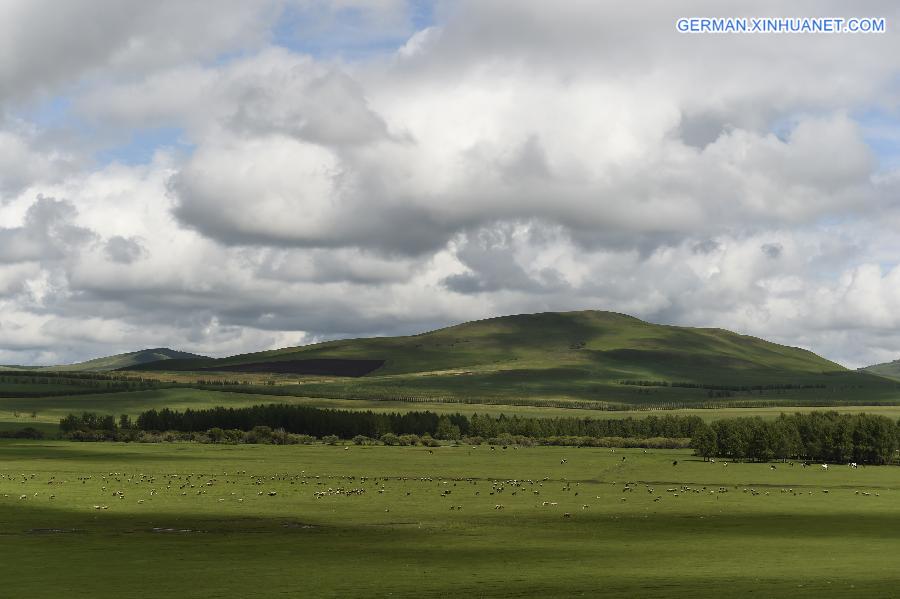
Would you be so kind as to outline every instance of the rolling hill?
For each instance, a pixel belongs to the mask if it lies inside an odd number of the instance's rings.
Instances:
[[[268,373],[301,375],[302,392],[322,396],[372,398],[413,397],[489,401],[528,401],[538,398],[636,403],[680,402],[739,397],[756,400],[799,396],[803,399],[867,392],[874,400],[888,395],[900,398],[897,384],[874,374],[851,371],[809,351],[719,329],[695,328],[652,324],[627,315],[600,311],[584,311],[507,316],[466,323],[413,336],[341,340],[215,359],[179,359],[141,364],[131,370],[237,373]]]
[[[71,372],[91,372],[108,371],[131,368],[148,363],[156,363],[170,360],[205,359],[200,355],[163,348],[147,349],[89,360],[84,362],[68,365],[54,366],[42,368],[44,370]]]
[[[900,360],[895,360],[895,361],[868,366],[860,369],[862,371],[889,378],[900,380]]]

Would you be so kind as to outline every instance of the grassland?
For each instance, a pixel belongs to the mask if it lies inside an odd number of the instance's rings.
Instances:
[[[459,412],[468,415],[472,413],[540,418],[548,417],[641,418],[651,415],[669,414],[676,415],[696,415],[707,421],[743,416],[757,416],[767,419],[773,419],[783,412],[805,412],[824,409],[811,406],[770,406],[673,409],[669,410],[642,409],[626,410],[601,410],[524,405],[494,404],[469,404],[375,400],[349,400],[296,396],[274,396],[262,394],[240,393],[183,387],[172,387],[137,391],[40,397],[0,397],[0,430],[20,429],[29,426],[37,428],[50,436],[56,433],[60,419],[71,413],[91,412],[116,415],[125,414],[134,417],[146,410],[168,408],[177,410],[222,407],[242,407],[275,402],[306,405],[312,407],[401,413],[428,410],[439,414]],[[900,405],[847,405],[843,406],[830,406],[826,409],[846,413],[863,412],[882,415],[896,419],[900,418]]]
[[[900,360],[896,360],[891,362],[873,365],[862,369],[863,371],[880,376],[897,380],[900,380]]]
[[[270,377],[286,393],[325,398],[447,400],[492,403],[592,404],[596,407],[627,405],[639,406],[700,407],[712,400],[738,402],[837,403],[900,402],[900,384],[867,372],[850,371],[811,352],[721,330],[657,325],[616,313],[586,311],[510,316],[468,323],[414,336],[344,340],[217,359],[173,360],[136,366],[140,372],[155,371],[166,379],[176,373],[184,380],[207,378],[233,369],[304,360],[383,360],[385,365],[364,377]],[[623,381],[653,381],[669,385],[643,386],[623,385]],[[671,385],[672,383],[696,385],[695,389]],[[247,378],[245,372],[231,378]]]
[[[173,359],[183,360],[188,359],[203,359],[203,356],[186,352],[177,351],[166,348],[155,348],[101,357],[79,363],[35,368],[40,371],[75,372],[104,372],[137,366],[143,364]]]
[[[721,330],[654,325],[622,314],[590,311],[510,316],[468,323],[415,336],[348,340],[242,355],[224,359],[188,358],[170,350],[147,350],[83,363],[80,368],[105,369],[124,364],[135,369],[103,374],[70,372],[0,373],[0,430],[35,426],[52,433],[54,424],[69,413],[91,412],[135,416],[146,409],[233,407],[270,403],[301,403],[309,406],[400,412],[418,410],[540,417],[581,415],[608,418],[646,415],[657,408],[698,415],[707,420],[736,415],[761,415],[771,419],[783,411],[802,411],[822,407],[896,415],[900,407],[900,382],[866,372],[851,371],[807,351]],[[357,377],[256,372],[229,372],[227,368],[305,360],[345,360],[383,360],[385,365],[369,375]],[[165,361],[135,364],[157,354],[169,356]],[[128,380],[98,380],[103,377],[132,377]]]
[[[277,596],[354,597],[522,597],[526,596],[685,597],[717,596],[812,597],[892,596],[900,579],[894,564],[900,529],[900,471],[895,467],[827,469],[782,465],[705,463],[684,452],[537,448],[493,451],[487,447],[400,448],[390,447],[138,445],[14,442],[0,444],[0,568],[4,573],[4,593],[12,597],[270,597]]]

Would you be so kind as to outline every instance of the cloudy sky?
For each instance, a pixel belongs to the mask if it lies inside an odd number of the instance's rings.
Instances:
[[[748,13],[737,2],[659,2],[321,0],[0,0],[0,363],[62,363],[146,347],[166,346],[218,356],[339,337],[413,333],[462,321],[511,313],[593,308],[620,311],[659,323],[720,327],[805,347],[851,367],[900,358],[900,41],[900,9],[895,2],[867,2],[863,14],[840,1],[756,2]],[[888,32],[880,35],[684,35],[674,29],[681,16],[885,16]]]

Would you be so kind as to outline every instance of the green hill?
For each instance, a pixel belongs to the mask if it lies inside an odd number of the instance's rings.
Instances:
[[[860,369],[862,371],[889,378],[900,380],[900,360],[895,360],[895,361],[868,366]]]
[[[867,399],[900,398],[897,384],[872,374],[852,371],[806,350],[780,345],[725,330],[656,325],[626,315],[597,311],[507,316],[472,322],[412,336],[342,340],[215,359],[172,360],[138,366],[139,370],[243,372],[320,375],[300,378],[302,392],[322,396],[368,398],[436,398],[465,401],[531,402],[535,398],[628,403],[694,402],[711,399],[834,400],[865,395]]]
[[[74,372],[93,372],[132,368],[143,364],[170,360],[203,359],[203,356],[186,352],[177,351],[166,348],[154,348],[93,359],[84,362],[68,365],[54,366],[43,368],[43,370]]]

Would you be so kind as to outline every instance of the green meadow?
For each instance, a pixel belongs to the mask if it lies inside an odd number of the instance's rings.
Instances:
[[[812,406],[767,406],[671,409],[602,410],[514,404],[480,404],[383,400],[343,399],[230,392],[195,388],[185,386],[134,391],[42,397],[0,397],[0,430],[13,430],[31,426],[50,434],[56,433],[60,419],[71,413],[91,412],[116,415],[125,414],[134,417],[146,410],[168,408],[176,410],[210,408],[219,406],[239,407],[273,403],[301,404],[312,407],[400,413],[427,410],[440,414],[451,413],[501,415],[540,418],[549,417],[640,418],[652,415],[696,415],[707,421],[744,416],[757,416],[767,419],[773,419],[783,412],[807,412],[824,409],[845,413],[863,412],[887,416],[896,419],[900,418],[900,405],[841,405],[824,408]]]
[[[893,596],[900,579],[894,565],[900,526],[900,470],[895,466],[868,467],[706,462],[685,450],[462,446],[420,447],[166,443],[88,443],[0,439],[0,573],[6,574],[0,596],[21,597],[531,597],[718,597],[724,595],[774,597]],[[161,364],[141,364],[130,354],[93,362],[98,369],[128,361],[128,373],[48,372],[0,373],[0,431],[35,427],[52,439],[66,414],[137,415],[146,410],[231,407],[276,403],[383,412],[424,411],[533,417],[640,418],[660,414],[695,415],[707,421],[746,415],[774,419],[781,413],[823,409],[900,418],[900,381],[848,370],[808,352],[720,330],[662,327],[617,314],[589,312],[504,317],[407,337],[341,341],[215,360],[174,356]],[[305,360],[384,360],[383,367],[360,378],[278,372],[278,362]],[[228,368],[265,364],[277,372],[230,372]]]
[[[687,452],[561,448],[383,447],[143,444],[1,441],[0,446],[0,561],[6,597],[442,597],[467,595],[477,597],[710,597],[715,596],[812,597],[892,596],[900,578],[895,566],[900,520],[900,469],[891,466],[860,468],[705,462]]]
[[[405,400],[521,404],[555,407],[703,407],[727,403],[764,403],[829,404],[900,403],[900,382],[865,372],[852,371],[811,352],[720,329],[656,325],[626,315],[600,311],[582,311],[516,315],[471,322],[412,336],[349,339],[214,359],[173,359],[136,365],[133,373],[185,380],[223,376],[239,379],[260,376],[232,371],[246,367],[271,372],[281,365],[312,360],[344,361],[369,360],[384,362],[381,367],[361,377],[272,375],[269,379],[279,387],[268,392],[340,399]],[[622,384],[641,381],[653,385]]]

